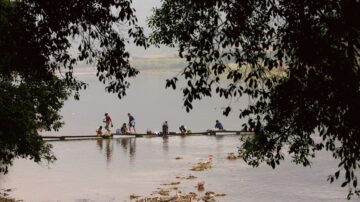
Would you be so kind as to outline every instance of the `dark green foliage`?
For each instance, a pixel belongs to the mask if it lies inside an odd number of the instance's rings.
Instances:
[[[317,1],[251,0],[238,1],[228,0],[208,0],[204,1],[182,0],[164,0],[160,8],[154,10],[154,14],[148,22],[153,29],[152,42],[179,48],[179,56],[189,62],[182,75],[189,82],[183,90],[186,110],[191,110],[193,101],[213,94],[212,88],[220,97],[231,98],[247,95],[252,101],[248,107],[241,109],[240,118],[254,118],[259,114],[263,128],[254,138],[245,141],[240,151],[246,162],[257,167],[261,162],[265,162],[275,168],[285,156],[281,153],[287,150],[295,163],[310,166],[310,158],[315,157],[315,152],[324,149],[332,152],[334,158],[339,160],[339,170],[329,180],[339,177],[339,172],[345,172],[345,181],[343,185],[351,187],[349,196],[358,192],[357,179],[354,173],[359,168],[360,152],[360,126],[358,117],[360,113],[360,11],[360,2],[356,0],[321,0]],[[231,83],[226,87],[220,86],[221,77],[226,77]],[[175,87],[176,79],[170,79],[167,86]],[[223,114],[228,114],[231,108],[226,108]],[[235,64],[231,68],[230,63]]]
[[[141,28],[137,26],[137,20],[131,7],[131,0],[106,1],[102,0],[63,0],[59,1],[37,0],[12,1],[0,0],[0,154],[0,172],[6,172],[8,167],[16,157],[30,158],[37,162],[43,159],[50,161],[56,159],[51,152],[51,145],[43,141],[39,135],[39,130],[57,130],[62,124],[59,112],[65,100],[72,94],[78,99],[80,90],[86,88],[86,84],[73,77],[74,66],[79,62],[94,63],[97,68],[97,75],[100,81],[104,83],[108,92],[117,93],[119,98],[125,95],[129,85],[127,78],[137,75],[138,71],[129,65],[129,54],[125,49],[126,41],[123,36],[130,36],[137,45],[147,47],[145,39]],[[126,33],[121,33],[119,29],[124,27],[130,30]]]

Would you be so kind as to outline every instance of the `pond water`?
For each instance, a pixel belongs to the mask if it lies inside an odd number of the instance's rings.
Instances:
[[[53,142],[55,152],[59,160],[49,166],[44,165],[40,166],[28,160],[17,160],[6,176],[0,176],[0,188],[14,188],[10,195],[26,201],[129,201],[130,194],[148,196],[162,184],[179,181],[179,188],[185,192],[196,192],[195,184],[200,181],[205,181],[205,191],[211,191],[228,194],[224,197],[218,198],[218,201],[303,201],[346,201],[346,189],[341,189],[338,184],[329,184],[326,180],[326,176],[333,171],[335,164],[331,157],[321,152],[311,168],[305,168],[291,164],[287,161],[283,162],[280,167],[274,170],[267,166],[261,166],[257,168],[248,167],[242,160],[226,160],[227,152],[235,152],[240,143],[238,136],[197,136],[193,137],[171,137],[167,139],[157,138],[123,138],[108,140],[93,140],[58,142]],[[213,155],[213,168],[199,172],[189,170],[195,163],[207,160],[209,155]],[[178,180],[175,176],[187,176],[191,174],[198,179],[186,180]],[[184,158],[180,160],[175,160],[179,156]]]
[[[177,181],[181,181],[179,188],[185,192],[196,192],[195,184],[200,181],[205,181],[205,191],[212,191],[228,194],[224,197],[218,198],[218,201],[278,201],[346,201],[347,189],[340,188],[339,183],[329,184],[326,180],[328,175],[335,171],[336,163],[330,156],[324,153],[319,153],[311,168],[305,168],[291,164],[288,159],[279,167],[274,170],[267,166],[263,165],[258,168],[250,167],[240,160],[230,161],[226,159],[227,153],[237,151],[240,141],[238,136],[196,136],[194,137],[172,137],[168,139],[156,138],[123,138],[108,140],[92,140],[53,142],[54,152],[58,159],[55,163],[49,166],[36,164],[29,160],[17,159],[7,175],[0,175],[0,189],[12,189],[11,196],[31,202],[46,201],[129,201],[130,194],[148,196],[163,184]],[[165,89],[165,79],[176,75],[180,70],[175,68],[170,70],[143,70],[141,75],[134,79],[126,97],[120,101],[115,95],[106,94],[102,85],[97,82],[93,71],[85,71],[79,74],[79,78],[90,84],[89,89],[81,93],[81,101],[68,100],[61,113],[66,124],[58,133],[43,133],[47,135],[91,135],[95,133],[95,128],[102,123],[104,113],[109,112],[113,119],[115,128],[128,121],[127,112],[132,113],[136,119],[138,132],[144,132],[148,129],[155,130],[160,130],[163,121],[168,120],[170,127],[170,131],[178,131],[179,125],[184,124],[193,131],[203,131],[213,127],[216,119],[220,120],[226,129],[240,129],[243,121],[239,119],[237,109],[247,105],[248,99],[233,100],[231,104],[236,110],[228,117],[222,116],[221,108],[227,105],[230,101],[217,98],[205,99],[194,104],[194,110],[187,114],[182,107],[182,96],[181,89],[174,91]],[[200,172],[189,171],[193,165],[207,159],[209,155],[213,155],[213,168]],[[190,180],[178,180],[175,176],[187,176],[191,174],[198,178]],[[184,158],[180,160],[176,160],[177,155]]]
[[[165,183],[180,182],[178,187],[185,192],[197,192],[194,186],[200,181],[205,181],[205,191],[213,191],[227,195],[216,199],[227,202],[239,201],[254,202],[266,202],[310,201],[315,202],[346,201],[347,188],[340,188],[340,181],[330,185],[326,180],[328,175],[334,172],[337,164],[330,155],[323,152],[318,154],[311,168],[305,168],[291,164],[288,158],[275,170],[265,165],[255,168],[248,166],[241,160],[230,161],[226,159],[227,153],[236,152],[240,142],[238,136],[194,136],[196,137],[144,138],[122,138],[107,140],[92,140],[53,142],[53,150],[58,160],[52,165],[38,165],[29,160],[17,159],[7,175],[0,175],[0,194],[6,189],[11,189],[10,196],[30,202],[46,201],[51,202],[59,201],[63,202],[72,201],[80,202],[91,201],[129,201],[130,194],[149,196]],[[165,89],[165,79],[179,75],[184,63],[179,61],[176,50],[163,47],[159,49],[151,48],[146,51],[134,46],[129,46],[131,55],[141,58],[133,61],[140,67],[150,67],[141,70],[141,74],[131,81],[131,88],[124,99],[120,100],[114,95],[106,94],[103,86],[96,80],[94,68],[83,68],[77,76],[89,84],[88,90],[81,92],[81,101],[67,100],[61,113],[66,124],[58,133],[43,133],[43,135],[95,135],[95,128],[102,124],[105,112],[110,113],[116,129],[128,121],[127,112],[135,115],[137,131],[144,133],[147,129],[159,131],[163,122],[168,120],[170,131],[177,131],[179,126],[183,124],[193,131],[202,131],[214,127],[215,120],[219,119],[226,129],[240,129],[244,121],[238,119],[239,109],[246,106],[250,101],[246,98],[235,100],[225,100],[217,98],[205,99],[194,103],[194,110],[187,114],[182,106],[182,93],[180,87],[175,91]],[[134,6],[138,12],[139,22],[143,27],[152,7],[160,4],[160,0],[150,0],[144,1],[134,0]],[[201,172],[189,171],[194,164],[207,160],[209,155],[213,156],[213,168]],[[234,110],[229,117],[222,116],[222,109],[230,103]],[[180,180],[175,177],[191,175],[198,177],[192,180]],[[155,56],[162,58],[161,62],[150,58]],[[145,32],[150,32],[145,25]],[[179,155],[182,160],[175,160]],[[354,196],[353,201],[360,200]],[[180,82],[180,86],[185,84]]]
[[[109,113],[112,118],[114,125],[113,130],[120,128],[123,123],[128,123],[128,118],[127,113],[131,113],[136,118],[136,126],[137,132],[145,132],[149,129],[153,131],[159,131],[164,121],[168,121],[170,131],[178,131],[179,126],[183,124],[193,131],[204,131],[210,128],[213,128],[217,119],[221,121],[226,129],[241,129],[243,121],[238,118],[240,106],[245,106],[249,100],[245,98],[231,101],[222,99],[216,97],[204,99],[194,103],[194,109],[188,114],[183,106],[182,90],[181,89],[184,83],[180,82],[176,90],[169,89],[165,89],[165,80],[179,74],[180,68],[158,69],[151,69],[141,69],[141,74],[131,81],[131,85],[127,92],[127,96],[120,100],[116,94],[109,94],[105,92],[105,85],[96,80],[95,72],[91,69],[78,73],[77,77],[83,81],[89,84],[88,89],[81,92],[80,101],[74,101],[72,98],[66,101],[61,113],[65,122],[65,126],[56,133],[44,133],[44,135],[91,135],[95,134],[95,130],[99,125],[103,125],[104,113]],[[230,103],[234,108],[234,112],[228,117],[222,116],[222,109]],[[145,60],[143,63],[149,62]]]

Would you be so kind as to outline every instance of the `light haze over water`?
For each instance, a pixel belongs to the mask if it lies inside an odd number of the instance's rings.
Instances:
[[[196,137],[171,137],[166,141],[161,138],[125,138],[109,140],[94,140],[59,142],[53,142],[55,155],[59,159],[49,167],[38,165],[29,160],[17,159],[7,175],[0,175],[0,189],[13,189],[10,196],[32,202],[50,201],[129,201],[129,194],[148,196],[162,184],[177,181],[176,176],[185,176],[192,174],[199,178],[195,180],[181,180],[179,187],[186,192],[195,191],[194,187],[198,181],[205,181],[205,190],[228,194],[217,201],[276,202],[298,201],[327,202],[346,201],[347,188],[340,188],[340,181],[330,185],[326,180],[327,176],[335,171],[337,163],[331,156],[323,152],[319,153],[311,168],[305,168],[292,164],[288,158],[275,170],[265,165],[255,168],[246,165],[242,160],[230,161],[225,158],[228,152],[236,153],[240,143],[238,136],[211,137],[206,135]],[[132,63],[140,69],[141,74],[131,81],[131,86],[126,97],[120,101],[115,94],[105,93],[105,86],[98,82],[95,76],[95,67],[81,66],[77,74],[78,78],[88,83],[89,88],[81,93],[80,101],[67,100],[61,113],[64,117],[65,125],[58,133],[43,133],[47,135],[94,135],[96,127],[102,124],[105,111],[110,114],[114,122],[113,130],[128,122],[127,112],[133,113],[136,120],[136,127],[139,132],[144,132],[148,129],[159,131],[163,122],[167,119],[171,131],[178,131],[179,126],[183,124],[193,131],[203,131],[214,127],[215,120],[219,119],[226,129],[240,129],[244,121],[238,118],[238,109],[245,107],[249,101],[246,97],[239,100],[232,100],[233,111],[228,118],[222,115],[222,108],[228,105],[230,101],[215,97],[194,103],[194,109],[188,114],[182,106],[182,81],[176,91],[165,88],[165,80],[179,74],[186,63],[176,57],[176,50],[163,47],[159,49],[151,48],[145,51],[130,44],[129,48],[132,58]],[[145,25],[145,19],[150,13],[150,8],[161,4],[159,0],[135,0],[134,4],[141,25]],[[192,172],[188,170],[198,162],[207,159],[208,155],[213,155],[213,168],[203,172]],[[174,160],[178,156],[182,156],[184,160]],[[353,202],[360,199],[353,196]]]

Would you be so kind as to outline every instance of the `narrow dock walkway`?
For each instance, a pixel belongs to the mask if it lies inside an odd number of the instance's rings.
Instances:
[[[207,136],[228,135],[251,135],[255,133],[253,132],[249,132],[233,130],[226,130],[222,131],[215,131],[197,132],[189,133],[185,135],[178,133],[171,132],[167,135],[169,136],[204,136],[202,135]],[[43,139],[47,141],[59,141],[78,140],[82,140],[101,139],[105,139],[110,137],[99,136],[93,135],[84,135],[82,136],[42,136]],[[144,137],[148,138],[163,137],[162,135],[158,135],[146,134],[142,133],[136,134],[128,133],[130,134],[120,134],[112,133],[112,137],[111,135],[110,138],[115,137],[133,137],[140,138]]]

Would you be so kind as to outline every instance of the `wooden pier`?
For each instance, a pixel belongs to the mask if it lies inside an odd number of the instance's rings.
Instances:
[[[85,135],[81,136],[42,136],[43,139],[47,141],[61,141],[78,140],[82,140],[103,139],[112,138],[131,137],[141,138],[143,137],[148,138],[163,137],[163,135],[151,134],[143,134],[145,133],[134,134],[130,133],[126,134],[120,134],[112,133],[112,135],[110,136]],[[216,130],[217,131],[212,130],[212,131],[188,133],[184,135],[180,133],[178,133],[170,132],[167,136],[167,137],[174,136],[185,136],[183,137],[190,136],[210,136],[231,135],[251,135],[255,133],[253,132],[249,132],[233,130],[222,130],[224,131]]]

